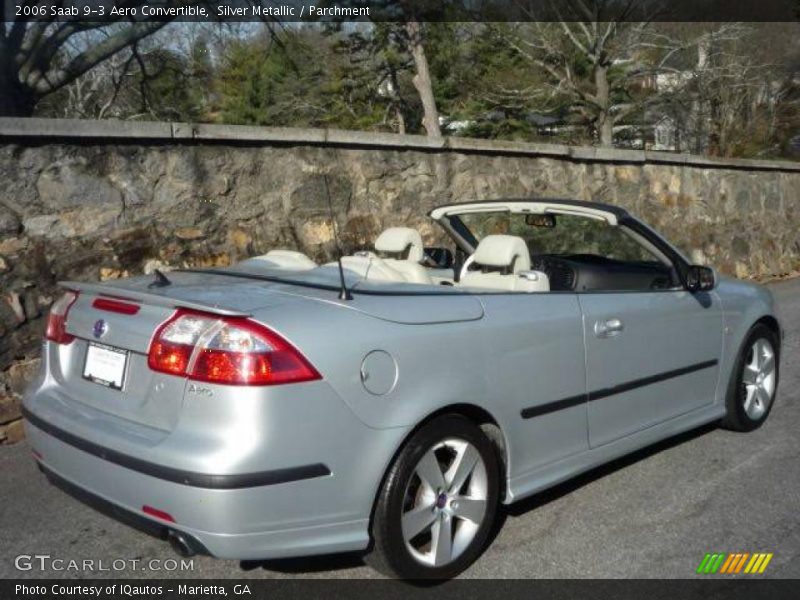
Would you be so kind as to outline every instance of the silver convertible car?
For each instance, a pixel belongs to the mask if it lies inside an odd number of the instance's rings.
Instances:
[[[101,284],[66,282],[49,315],[41,372],[23,400],[28,437],[40,469],[57,485],[132,523],[162,535],[182,554],[203,553],[230,559],[265,559],[362,550],[379,570],[404,578],[453,577],[473,562],[487,543],[499,505],[513,503],[612,459],[711,421],[737,431],[752,431],[766,420],[775,398],[782,335],[771,294],[757,285],[718,277],[712,269],[691,264],[677,248],[620,207],[568,200],[512,199],[453,204],[431,210],[435,247],[425,247],[418,230],[393,226],[382,233],[371,248],[322,266],[296,251],[276,250],[226,268],[179,270]]]

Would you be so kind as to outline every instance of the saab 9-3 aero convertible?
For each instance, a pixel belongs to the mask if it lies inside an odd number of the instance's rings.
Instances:
[[[403,227],[386,228],[370,249],[321,266],[296,251],[276,250],[226,268],[180,270],[98,284],[66,282],[49,315],[41,372],[23,400],[28,436],[38,463],[53,482],[166,537],[178,551],[234,559],[263,559],[366,550],[368,563],[403,578],[453,577],[474,562],[487,542],[499,503],[510,504],[614,458],[715,420],[735,431],[752,431],[767,419],[777,390],[781,333],[771,293],[757,285],[718,277],[711,268],[690,264],[681,252],[645,224],[617,206],[566,200],[511,199],[444,205],[428,213],[450,245],[425,249],[419,231]]]

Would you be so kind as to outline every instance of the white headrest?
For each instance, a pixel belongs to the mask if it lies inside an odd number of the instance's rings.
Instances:
[[[401,253],[406,251],[411,246],[407,258],[408,261],[418,263],[423,260],[424,252],[422,239],[420,233],[412,228],[398,227],[393,227],[387,229],[380,234],[375,243],[375,250],[379,252],[392,253]]]
[[[474,255],[474,264],[495,267],[509,267],[513,265],[513,273],[530,270],[530,253],[524,240],[518,236],[500,235],[489,235],[480,240]]]

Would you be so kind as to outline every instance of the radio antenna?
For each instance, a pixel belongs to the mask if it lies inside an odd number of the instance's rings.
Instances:
[[[342,258],[343,252],[338,233],[338,229],[328,184],[327,174],[323,174],[323,178],[324,186],[329,210],[331,222],[337,253],[337,258],[340,280],[340,288],[339,299],[343,301],[349,301],[353,299],[351,292],[347,287],[342,262]]]

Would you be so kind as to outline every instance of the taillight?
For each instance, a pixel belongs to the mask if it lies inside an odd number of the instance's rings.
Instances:
[[[140,305],[118,299],[107,297],[98,297],[93,300],[92,305],[96,309],[128,315],[134,315],[138,313],[140,309]]]
[[[148,353],[148,364],[151,370],[188,377],[194,380],[233,385],[270,385],[308,381],[320,379],[320,375],[301,353],[288,342],[267,327],[245,318],[224,317],[180,309],[156,331]]]
[[[69,344],[76,338],[66,333],[66,321],[69,310],[78,298],[78,292],[67,290],[60,298],[55,301],[51,307],[47,322],[47,326],[45,335],[46,339],[59,344]]]

